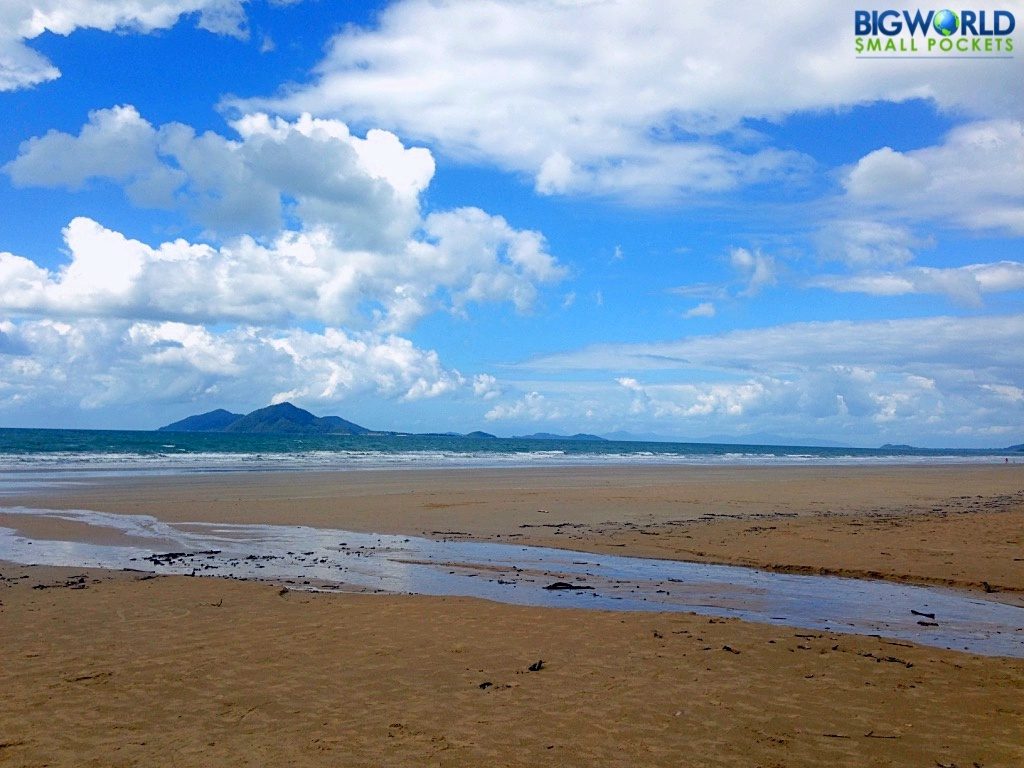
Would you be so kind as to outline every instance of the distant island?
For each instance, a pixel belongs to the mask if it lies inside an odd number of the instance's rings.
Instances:
[[[372,430],[336,416],[319,417],[288,402],[255,410],[245,415],[221,409],[190,416],[159,428],[160,432],[186,432],[248,434],[314,435],[345,435],[392,436],[410,433]],[[593,441],[604,441],[599,436],[582,433],[566,436],[544,432],[521,436],[515,439]],[[478,439],[501,439],[491,433],[475,431],[467,434],[453,433],[443,433],[448,436]]]
[[[516,436],[516,439],[541,440],[560,440],[583,441],[607,441],[607,439],[596,435],[584,433],[577,433],[573,435],[562,435],[544,432],[527,435]]]
[[[485,431],[430,433],[416,433],[370,429],[337,416],[320,417],[289,402],[285,402],[242,414],[220,409],[190,416],[159,428],[160,432],[304,435],[381,436],[417,435],[492,440],[511,439],[545,441],[588,441],[593,442],[653,440],[670,441],[663,437],[622,432],[612,433],[605,437],[587,433],[566,435],[544,432],[501,438]],[[746,444],[763,445],[850,447],[807,439],[797,442],[785,442],[783,438],[760,434],[745,436]],[[923,450],[911,445],[886,443],[875,450],[912,452]],[[696,443],[737,444],[734,439],[717,437],[685,441]],[[1024,453],[1024,444],[1010,446],[1004,450]]]
[[[325,434],[354,435],[372,434],[371,430],[335,416],[320,417],[286,402],[259,409],[244,415],[220,409],[192,416],[162,427],[157,431],[178,432],[202,432],[215,433],[317,435]]]

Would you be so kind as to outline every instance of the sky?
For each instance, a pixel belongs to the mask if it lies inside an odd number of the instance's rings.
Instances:
[[[673,2],[667,0],[4,0],[0,5],[0,426],[148,429],[220,406],[239,413],[283,401],[381,430],[622,434],[689,440],[829,441],[854,446],[999,447],[1024,442],[1024,60],[1006,49],[861,56],[856,47],[855,11],[888,8],[851,2]],[[957,6],[958,22],[984,10],[991,32],[997,9],[1024,25],[1024,2]],[[937,31],[892,36],[922,50]]]

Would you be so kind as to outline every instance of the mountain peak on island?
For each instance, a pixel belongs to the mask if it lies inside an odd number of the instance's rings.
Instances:
[[[256,410],[244,415],[234,413],[221,409],[189,417],[159,428],[159,431],[198,432],[216,432],[238,434],[281,434],[300,435],[326,434],[353,435],[368,434],[371,430],[336,416],[319,417],[287,401]]]
[[[242,414],[233,413],[223,409],[217,409],[206,413],[191,416],[160,428],[158,431],[201,432],[221,432],[232,423],[242,418]]]

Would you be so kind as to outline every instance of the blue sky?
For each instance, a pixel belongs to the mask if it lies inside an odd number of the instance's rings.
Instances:
[[[854,445],[1003,446],[1024,441],[1024,99],[1021,58],[858,60],[853,47],[853,2],[782,3],[766,18],[759,4],[536,0],[355,2],[243,0],[24,0],[0,11],[0,425],[146,429],[217,406],[243,411],[284,400],[380,429],[630,433],[682,439],[816,439]],[[1024,19],[1020,2],[998,4]]]

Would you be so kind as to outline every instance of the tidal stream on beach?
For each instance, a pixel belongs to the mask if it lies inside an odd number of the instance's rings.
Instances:
[[[0,527],[0,560],[26,564],[136,570],[159,574],[225,577],[282,583],[286,588],[469,596],[522,605],[637,611],[684,611],[821,630],[881,636],[988,655],[1024,657],[1024,609],[948,590],[872,580],[776,573],[742,567],[582,553],[559,549],[459,540],[459,532],[443,532],[441,540],[298,526],[163,522],[152,517],[77,510],[50,510],[10,507],[0,509],[11,527]],[[33,537],[20,531],[17,522],[34,518],[55,524],[53,538]]]

